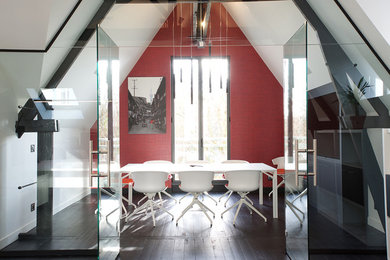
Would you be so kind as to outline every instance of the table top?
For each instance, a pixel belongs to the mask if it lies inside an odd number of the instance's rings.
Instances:
[[[136,171],[163,171],[171,173],[176,173],[182,171],[212,171],[218,173],[223,173],[228,171],[241,170],[250,170],[273,173],[277,169],[263,163],[230,163],[232,164],[224,163],[196,164],[175,164],[157,163],[154,164],[128,164],[120,169],[120,171],[128,173]]]

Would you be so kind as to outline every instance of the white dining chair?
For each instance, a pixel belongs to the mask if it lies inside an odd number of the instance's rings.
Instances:
[[[272,160],[272,163],[277,166],[278,177],[279,176],[280,176],[284,179],[278,184],[277,189],[282,185],[285,184],[285,189],[287,194],[294,194],[294,192],[301,190],[301,187],[296,186],[295,180],[295,176],[291,174],[286,174],[285,171],[285,158],[283,157],[277,157]],[[301,225],[303,223],[303,219],[305,215],[304,212],[297,207],[293,204],[296,199],[302,197],[305,193],[306,195],[306,189],[298,195],[294,200],[290,201],[286,196],[285,201],[286,204],[297,218]],[[298,213],[298,212],[302,214],[302,219]],[[272,190],[269,194],[270,197],[272,193]]]
[[[187,161],[186,164],[196,167],[196,166],[200,166],[209,164],[209,162],[204,160],[194,160],[192,161]],[[204,192],[203,194],[212,200],[213,200],[216,205],[217,205],[217,201],[207,192]],[[179,203],[186,197],[191,194],[189,192],[179,199]],[[202,199],[203,201],[203,196]]]
[[[220,202],[223,197],[228,196],[228,197],[224,204],[224,207],[226,207],[227,203],[228,202],[230,198],[233,193],[234,192],[228,189],[218,200]],[[249,163],[248,161],[242,160],[227,160],[220,162],[224,164],[228,164],[235,163],[233,164],[244,163]],[[248,198],[247,198],[251,203],[253,206],[253,201],[252,201]]]
[[[213,188],[212,181],[214,177],[214,173],[210,171],[195,170],[193,171],[182,171],[178,172],[181,183],[179,187],[182,191],[188,192],[189,194],[193,195],[193,199],[191,203],[185,208],[179,217],[176,221],[176,226],[179,220],[196,204],[197,204],[205,215],[206,215],[210,222],[210,226],[212,226],[212,220],[206,211],[212,212],[213,218],[215,217],[215,213],[203,203],[199,201],[198,197],[205,192],[209,191]]]
[[[171,161],[163,160],[148,160],[150,161],[145,161],[144,164],[172,164],[172,162]],[[163,200],[162,202],[161,192],[162,193],[169,197],[175,201],[176,204],[177,202],[177,201],[172,195],[167,192],[166,191],[168,187],[166,186],[164,190],[158,193],[159,198],[162,204]],[[146,199],[147,199],[147,196],[145,196],[139,200],[137,204],[140,205],[140,203]],[[168,176],[171,178],[171,175]]]
[[[232,191],[237,193],[241,196],[240,200],[227,209],[221,213],[221,219],[225,213],[230,210],[237,206],[238,206],[234,217],[233,223],[234,227],[239,212],[243,204],[249,208],[252,214],[252,210],[260,216],[267,222],[267,218],[256,209],[252,204],[247,201],[245,197],[250,193],[248,192],[254,191],[259,189],[259,179],[261,175],[259,171],[251,170],[236,170],[234,171],[229,171],[225,172],[225,177],[228,182],[227,188]]]
[[[153,226],[155,226],[155,219],[154,208],[156,206],[171,216],[173,221],[174,217],[161,203],[156,203],[153,199],[157,192],[162,192],[165,188],[165,182],[168,178],[169,173],[160,171],[136,171],[131,173],[131,176],[134,182],[134,188],[137,192],[144,193],[148,198],[146,202],[139,207],[134,210],[131,214],[126,217],[125,222],[128,222],[131,217],[143,210],[147,211],[150,210],[152,215],[153,221]]]
[[[284,157],[278,157],[273,159],[272,158],[272,163],[277,166],[277,173],[282,179],[282,181],[277,185],[277,189],[279,189],[279,187],[285,183],[285,171],[284,173],[285,165],[285,161]],[[270,197],[272,195],[273,191],[271,190],[268,195]]]

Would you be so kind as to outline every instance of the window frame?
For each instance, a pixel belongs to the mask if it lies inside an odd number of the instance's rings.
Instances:
[[[228,65],[227,71],[228,75],[226,84],[227,106],[227,116],[226,120],[227,124],[227,159],[230,159],[230,152],[231,148],[230,139],[230,129],[231,125],[230,108],[231,99],[230,80],[231,75],[230,70],[230,56],[187,56],[179,57],[171,56],[170,66],[171,74],[171,134],[171,154],[172,162],[176,163],[175,162],[175,78],[173,66],[174,59],[197,59],[199,65],[202,64],[202,60],[206,59],[219,58],[226,58]],[[199,121],[199,128],[198,147],[199,151],[198,155],[198,159],[201,160],[204,158],[203,133],[203,75],[202,77],[203,69],[201,65],[200,65],[198,72],[198,89]]]

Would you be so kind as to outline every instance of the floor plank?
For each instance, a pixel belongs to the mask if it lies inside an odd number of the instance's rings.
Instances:
[[[287,259],[285,253],[285,242],[284,211],[280,210],[280,218],[273,220],[272,215],[272,201],[266,197],[264,205],[258,205],[257,193],[248,195],[255,203],[255,207],[269,219],[267,223],[257,214],[249,214],[248,208],[244,207],[240,210],[235,227],[231,224],[236,210],[227,211],[221,219],[221,213],[226,209],[223,205],[226,198],[216,206],[211,199],[205,197],[203,202],[216,214],[211,228],[209,221],[202,211],[196,206],[180,219],[176,227],[176,220],[172,221],[168,214],[156,210],[156,227],[152,227],[152,219],[150,215],[140,217],[132,219],[127,223],[122,223],[124,230],[121,236],[121,246],[120,259],[240,259]],[[175,204],[173,200],[166,200],[163,205],[177,218],[191,201],[192,197],[187,197],[179,204]],[[144,246],[138,256],[127,249],[137,247],[137,241],[143,241]],[[227,208],[239,199],[239,195],[233,195],[227,204]],[[213,198],[218,199],[222,193],[213,193]],[[175,199],[179,199],[184,194],[174,194]],[[134,195],[134,200],[140,199],[140,195]],[[270,239],[272,243],[263,243]]]

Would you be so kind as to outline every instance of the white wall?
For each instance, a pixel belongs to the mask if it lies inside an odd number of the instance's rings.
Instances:
[[[0,53],[0,249],[15,240],[20,232],[25,232],[34,227],[36,222],[36,212],[30,212],[30,204],[36,202],[36,194],[37,186],[33,185],[20,190],[17,189],[18,186],[28,184],[36,181],[37,173],[37,157],[36,152],[30,153],[30,144],[36,145],[36,134],[26,134],[20,139],[17,138],[15,132],[15,124],[19,110],[17,105],[24,105],[28,98],[28,94],[25,88],[37,88],[40,76],[40,69],[42,62],[42,54]]]
[[[7,62],[11,55],[2,55],[0,58],[0,249],[17,239],[19,232],[25,232],[34,227],[36,223],[36,212],[30,212],[30,207],[31,203],[36,203],[36,192],[37,186],[33,185],[20,190],[16,187],[31,183],[36,181],[37,173],[37,158],[36,152],[30,153],[30,145],[36,145],[36,134],[26,134],[20,139],[17,138],[15,132],[15,123],[18,111],[17,104],[22,97],[26,100],[27,92],[23,95],[17,88],[21,84],[28,84],[22,79],[17,80],[13,78],[13,74],[2,68],[3,62]],[[35,56],[29,56],[29,60],[30,64],[23,68],[36,65],[40,59]],[[12,59],[17,60],[21,55],[14,55]],[[34,81],[31,77],[28,82],[33,85]],[[26,78],[29,74],[30,73],[26,73]]]
[[[15,241],[19,233],[28,231],[36,226],[36,211],[30,212],[30,203],[37,203],[37,185],[32,185],[21,190],[17,190],[18,186],[37,181],[37,152],[30,153],[30,145],[34,144],[37,149],[37,133],[25,133],[19,140],[15,135],[15,124],[19,112],[18,105],[24,105],[29,97],[27,89],[39,90],[61,62],[68,49],[69,44],[75,41],[87,20],[89,20],[101,1],[90,0],[83,2],[68,25],[76,28],[64,28],[65,34],[59,37],[60,42],[56,42],[49,53],[0,53],[0,249]],[[55,214],[89,193],[88,184],[88,151],[89,129],[96,120],[96,48],[88,47],[75,62],[60,84],[61,88],[72,88],[76,97],[79,102],[77,106],[70,108],[55,109],[56,113],[59,112],[59,126],[60,132],[54,134],[53,178],[54,184],[53,201]]]
[[[61,128],[60,132],[54,133],[54,145],[53,168],[53,215],[70,205],[78,201],[90,193],[88,173],[88,165],[89,159],[88,155],[89,149],[89,129],[67,128]]]
[[[0,148],[0,238],[0,249],[17,239],[19,233],[28,231],[36,225],[36,211],[31,212],[30,207],[31,203],[36,203],[36,194],[37,186],[33,185],[19,190],[18,186],[36,182],[37,174],[37,167],[36,152],[30,153],[30,144],[36,145],[36,134],[26,134],[20,140],[14,135],[3,135],[2,132],[0,139],[1,139]]]

